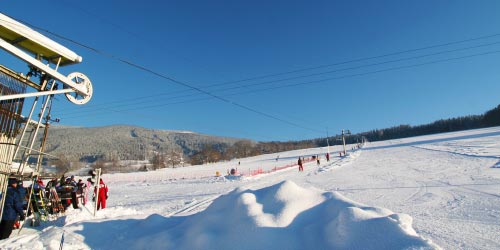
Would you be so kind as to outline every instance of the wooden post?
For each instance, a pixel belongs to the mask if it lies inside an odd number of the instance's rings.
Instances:
[[[101,168],[95,170],[96,172],[96,177],[97,175],[95,188],[96,192],[95,197],[94,216],[97,214],[96,213],[98,204],[99,192],[100,182],[101,172]]]

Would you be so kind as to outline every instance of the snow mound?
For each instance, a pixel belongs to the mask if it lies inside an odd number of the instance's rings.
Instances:
[[[370,207],[351,201],[337,193],[322,193],[317,190],[303,188],[290,181],[286,181],[260,190],[245,190],[237,189],[232,192],[217,199],[205,210],[188,218],[174,230],[180,232],[186,232],[180,237],[171,242],[174,249],[234,249],[236,244],[238,249],[438,249],[440,248],[419,236],[412,227],[412,218],[405,214],[396,214],[389,210],[381,208]]]
[[[304,188],[290,181],[285,181],[259,190],[251,190],[239,188],[217,198],[204,211],[188,216],[176,216],[166,217],[156,214],[144,218],[118,217],[113,218],[109,213],[92,221],[77,221],[72,215],[67,218],[65,227],[49,227],[30,239],[38,244],[31,249],[43,249],[48,246],[56,250],[63,233],[65,241],[65,248],[72,249],[288,249],[441,249],[431,242],[419,236],[412,227],[412,218],[405,214],[397,214],[387,209],[367,206],[352,201],[335,192],[324,192],[311,188]],[[11,249],[23,249],[28,245],[25,238],[8,239]],[[110,211],[111,213],[132,214],[136,211]]]
[[[107,222],[102,222],[98,225],[83,225],[83,230],[92,230],[93,234],[84,233],[89,241],[95,243],[88,245],[93,248],[119,249],[123,248],[132,249],[210,249],[439,249],[439,247],[419,236],[412,227],[412,218],[404,214],[397,214],[384,208],[370,207],[351,201],[337,193],[328,192],[324,193],[314,189],[303,188],[290,181],[285,181],[278,184],[258,190],[245,190],[240,188],[218,198],[204,211],[190,216],[165,217],[158,215],[152,215],[143,220],[128,220],[121,223],[112,223],[106,227]],[[91,239],[101,234],[95,232],[96,228],[107,234],[106,240]]]

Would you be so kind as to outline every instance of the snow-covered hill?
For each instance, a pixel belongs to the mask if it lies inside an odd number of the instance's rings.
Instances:
[[[93,127],[73,127],[55,126],[51,128],[46,144],[46,152],[55,155],[63,155],[66,159],[71,160],[93,161],[97,159],[111,159],[115,158],[124,159],[143,159],[146,154],[157,151],[168,152],[178,152],[187,155],[191,155],[193,151],[200,151],[205,144],[224,144],[231,145],[242,139],[212,136],[186,131],[158,130],[126,125],[113,125],[115,126]]]
[[[332,157],[328,163],[325,158],[326,148],[307,149],[249,158],[218,164],[163,170],[152,172],[107,175],[103,177],[111,189],[108,208],[100,210],[94,218],[90,212],[90,207],[68,210],[65,216],[37,227],[26,227],[19,235],[16,229],[10,238],[0,242],[0,249],[58,249],[64,233],[64,249],[415,249],[500,249],[498,238],[500,230],[500,127],[491,128],[371,143],[345,157],[338,157],[339,147],[330,147]],[[299,157],[308,157],[320,155],[320,165],[311,160],[305,164],[305,171],[300,173],[294,165]],[[216,172],[224,174],[231,168],[237,168],[244,176],[236,178],[215,177]]]

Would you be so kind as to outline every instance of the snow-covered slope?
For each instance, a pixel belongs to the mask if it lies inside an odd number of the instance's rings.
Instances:
[[[499,127],[371,143],[345,157],[338,157],[339,148],[330,148],[332,157],[328,163],[325,159],[326,148],[315,148],[254,157],[232,162],[142,173],[105,175],[104,179],[110,187],[109,207],[92,216],[88,208],[69,209],[63,217],[34,228],[28,226],[19,233],[16,229],[10,238],[0,242],[0,249],[58,249],[64,232],[64,249],[415,249],[500,249],[498,238],[500,229],[500,132]],[[294,165],[299,156],[307,158],[317,154],[322,158],[319,166],[313,161],[305,163],[305,172],[299,172]],[[215,176],[215,172],[224,173],[235,167],[244,177],[230,179]]]

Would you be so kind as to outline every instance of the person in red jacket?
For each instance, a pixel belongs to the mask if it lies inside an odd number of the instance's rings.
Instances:
[[[97,210],[99,210],[101,208],[106,208],[106,201],[108,197],[108,188],[106,184],[105,185],[102,179],[100,179],[99,190],[99,192],[97,200]],[[98,194],[97,193],[97,187],[95,187],[94,191],[94,195]]]

